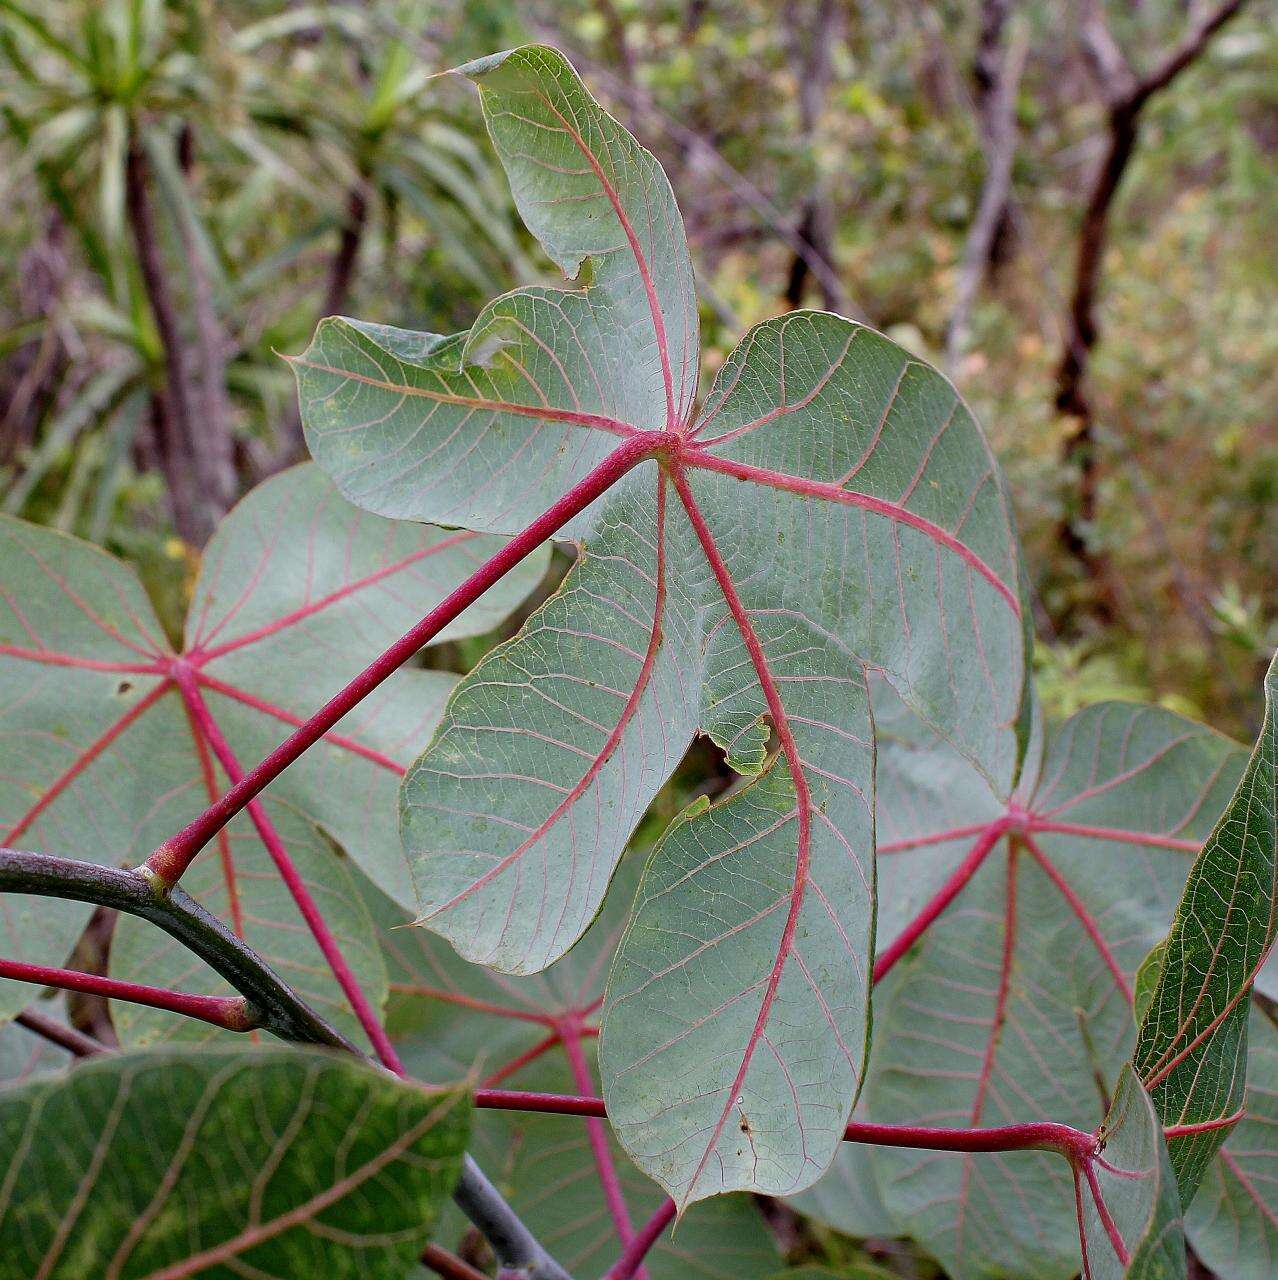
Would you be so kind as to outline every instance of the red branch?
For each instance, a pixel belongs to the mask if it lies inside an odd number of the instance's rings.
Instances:
[[[196,669],[196,679],[207,689],[252,708],[260,713],[299,728],[306,723],[303,718],[244,690],[210,675],[202,669]],[[392,758],[349,737],[330,732],[323,735],[322,740],[359,756],[382,768],[401,776],[405,773],[404,767]]]
[[[548,1013],[535,1009],[522,1009],[423,984],[396,981],[389,984],[391,990],[403,994],[432,999],[465,1007],[476,1011],[511,1019],[527,1021],[549,1026],[555,1021]]]
[[[264,759],[235,782],[225,794],[149,857],[147,867],[165,883],[175,884],[195,856],[223,826],[280,773],[331,730],[335,724],[502,577],[604,493],[634,467],[670,445],[671,437],[662,431],[639,434],[624,443],[520,533],[354,679]]]
[[[0,958],[0,978],[95,995],[170,1011],[209,1023],[231,1031],[246,1032],[260,1025],[249,1004],[243,996],[212,996],[180,992],[158,987],[122,981],[98,975]]]
[[[1098,1214],[1116,1256],[1121,1265],[1126,1268],[1129,1262],[1129,1254],[1118,1227],[1111,1214],[1105,1201],[1095,1170],[1093,1161],[1084,1161],[1081,1167]]]
[[[1196,853],[1201,847],[1202,841],[1175,837],[1158,833],[1077,824],[1036,817],[1031,814],[1028,824],[1030,831],[1064,834],[1115,842],[1130,843]]]
[[[723,474],[764,486],[862,509],[923,532],[931,541],[954,553],[997,591],[1017,618],[1021,616],[1020,598],[979,555],[952,533],[901,504],[843,488],[838,484],[805,478],[720,457],[698,449],[691,450],[686,465]]]
[[[602,1280],[628,1280],[632,1277],[641,1274],[641,1263],[676,1214],[676,1206],[672,1199],[666,1198],[658,1209],[626,1246],[618,1260],[605,1274]]]
[[[1164,1136],[1167,1141],[1230,1127],[1242,1120],[1246,1114],[1245,1109],[1240,1109],[1225,1117],[1199,1122],[1169,1126],[1164,1129]]]
[[[979,1153],[1035,1149],[1058,1151],[1077,1161],[1089,1160],[1096,1154],[1096,1136],[1063,1124],[1051,1122],[1036,1122],[981,1128],[950,1128],[849,1122],[843,1134],[844,1140],[863,1144],[944,1151]],[[606,1117],[606,1105],[601,1097],[487,1089],[477,1089],[473,1095],[476,1108],[593,1117]]]
[[[634,1237],[634,1231],[609,1144],[607,1128],[602,1119],[592,1117],[587,1119],[587,1129],[598,1176],[615,1230],[623,1247],[628,1246]],[[578,1089],[589,1089],[594,1085],[582,1048],[578,1018],[572,1017],[565,1020],[561,1031],[563,1043],[575,1084]],[[642,1277],[647,1275],[640,1264],[627,1273]]]
[[[452,534],[337,589],[251,631],[214,647],[206,649],[201,641],[198,656],[203,663],[210,662],[240,648],[257,643],[278,633],[385,579],[398,573],[422,560],[477,536],[474,532],[463,530]],[[214,639],[220,626],[207,639]],[[231,619],[229,614],[223,620],[223,625]]]
[[[340,987],[383,1064],[398,1075],[406,1074],[374,1008],[363,991],[275,828],[259,802],[252,800],[246,805],[248,814]],[[192,669],[176,667],[175,677],[193,722],[233,782],[244,776],[239,763],[202,697]]]

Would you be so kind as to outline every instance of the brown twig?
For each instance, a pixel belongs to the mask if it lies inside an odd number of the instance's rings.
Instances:
[[[197,404],[200,419],[194,445],[203,458],[201,469],[205,482],[211,487],[205,498],[221,517],[234,504],[238,490],[234,461],[234,446],[230,406],[226,391],[226,360],[229,347],[216,307],[208,271],[197,240],[195,227],[187,211],[178,208],[175,212],[181,246],[190,282],[192,309],[196,332],[196,352],[200,370]],[[194,133],[188,124],[179,137],[179,165],[184,179],[188,181],[194,160]]]
[[[420,1261],[444,1280],[490,1280],[486,1275],[459,1257],[445,1249],[434,1244],[428,1244],[422,1253]]]
[[[143,282],[165,355],[164,393],[156,397],[154,420],[158,449],[166,474],[172,513],[179,534],[194,546],[202,546],[211,533],[219,514],[198,468],[193,423],[194,396],[186,350],[161,253],[159,237],[149,193],[149,170],[143,143],[135,128],[131,132],[126,154],[125,177],[126,207]]]
[[[970,316],[980,282],[993,255],[995,243],[1007,222],[1016,140],[1016,98],[1028,51],[1027,29],[1018,23],[1000,57],[1003,22],[1009,7],[1005,0],[988,0],[984,13],[981,48],[976,59],[977,103],[985,156],[986,172],[977,210],[968,235],[958,279],[955,302],[946,339],[946,363],[952,378],[966,340]],[[997,61],[997,70],[989,69],[992,61]]]
[[[792,4],[787,12],[797,85],[801,129],[800,144],[812,154],[831,76],[831,51],[839,36],[844,11],[837,0],[819,0],[815,17],[810,20]],[[827,268],[817,279],[826,309],[843,314],[848,301],[833,261],[834,214],[820,165],[814,158],[815,171],[796,234],[813,253],[794,252],[784,294],[787,305],[792,309],[801,306],[814,254]]]
[[[1201,21],[1143,77],[1136,74],[1111,33],[1103,15],[1100,0],[1085,0],[1080,23],[1080,41],[1106,106],[1106,145],[1092,183],[1077,244],[1073,290],[1067,311],[1063,349],[1057,377],[1055,401],[1057,411],[1075,421],[1063,449],[1063,462],[1080,473],[1075,511],[1063,522],[1058,535],[1065,549],[1101,587],[1097,610],[1104,622],[1115,613],[1112,591],[1105,585],[1110,577],[1104,556],[1091,548],[1086,529],[1097,516],[1100,474],[1094,410],[1087,384],[1091,355],[1100,334],[1096,307],[1113,205],[1138,142],[1142,112],[1151,97],[1167,87],[1204,52],[1212,36],[1243,7],[1247,0],[1226,0]]]
[[[66,1050],[78,1057],[87,1057],[110,1051],[109,1047],[85,1033],[59,1022],[33,1007],[29,1007],[13,1019],[17,1024]]]

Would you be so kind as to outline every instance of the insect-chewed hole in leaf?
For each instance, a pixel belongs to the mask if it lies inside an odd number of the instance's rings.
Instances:
[[[674,817],[698,799],[715,799],[728,789],[740,775],[729,766],[727,754],[708,736],[698,735],[691,743],[684,757],[669,780],[657,795],[631,841],[631,848],[649,848],[666,828]]]

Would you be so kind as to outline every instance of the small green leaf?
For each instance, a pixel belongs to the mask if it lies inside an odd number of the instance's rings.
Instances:
[[[1228,1119],[1242,1104],[1246,1071],[1249,993],[1271,951],[1278,925],[1278,657],[1270,666],[1265,685],[1266,714],[1255,748],[1235,794],[1193,865],[1166,944],[1161,975],[1143,1023],[1133,1062],[1166,1125],[1199,1125]],[[1173,1157],[1183,1198],[1187,1204],[1228,1130],[1228,1125],[1206,1130],[1174,1144]]]
[[[400,1280],[424,1246],[458,1175],[468,1136],[468,1106],[460,1094],[428,1094],[343,1057],[281,1049],[204,1049],[104,1055],[62,1075],[0,1090],[0,1240],[0,1277],[6,1280],[156,1279],[199,1274],[279,1278],[323,1275],[332,1280]]]
[[[1093,1165],[1095,1185],[1084,1179],[1078,1191],[1082,1210],[1080,1229],[1089,1280],[1178,1280],[1186,1275],[1186,1257],[1180,1201],[1160,1121],[1134,1072],[1126,1066],[1120,1075],[1113,1102],[1100,1131],[1103,1151]]]

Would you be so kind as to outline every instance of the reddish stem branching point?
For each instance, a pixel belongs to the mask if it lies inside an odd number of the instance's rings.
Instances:
[[[669,447],[672,438],[665,432],[648,432],[631,437],[498,552],[322,707],[263,760],[237,780],[219,799],[150,856],[147,866],[166,884],[176,883],[197,854],[239,812],[269,784],[335,726],[345,716],[500,579],[602,495],[635,466]]]

